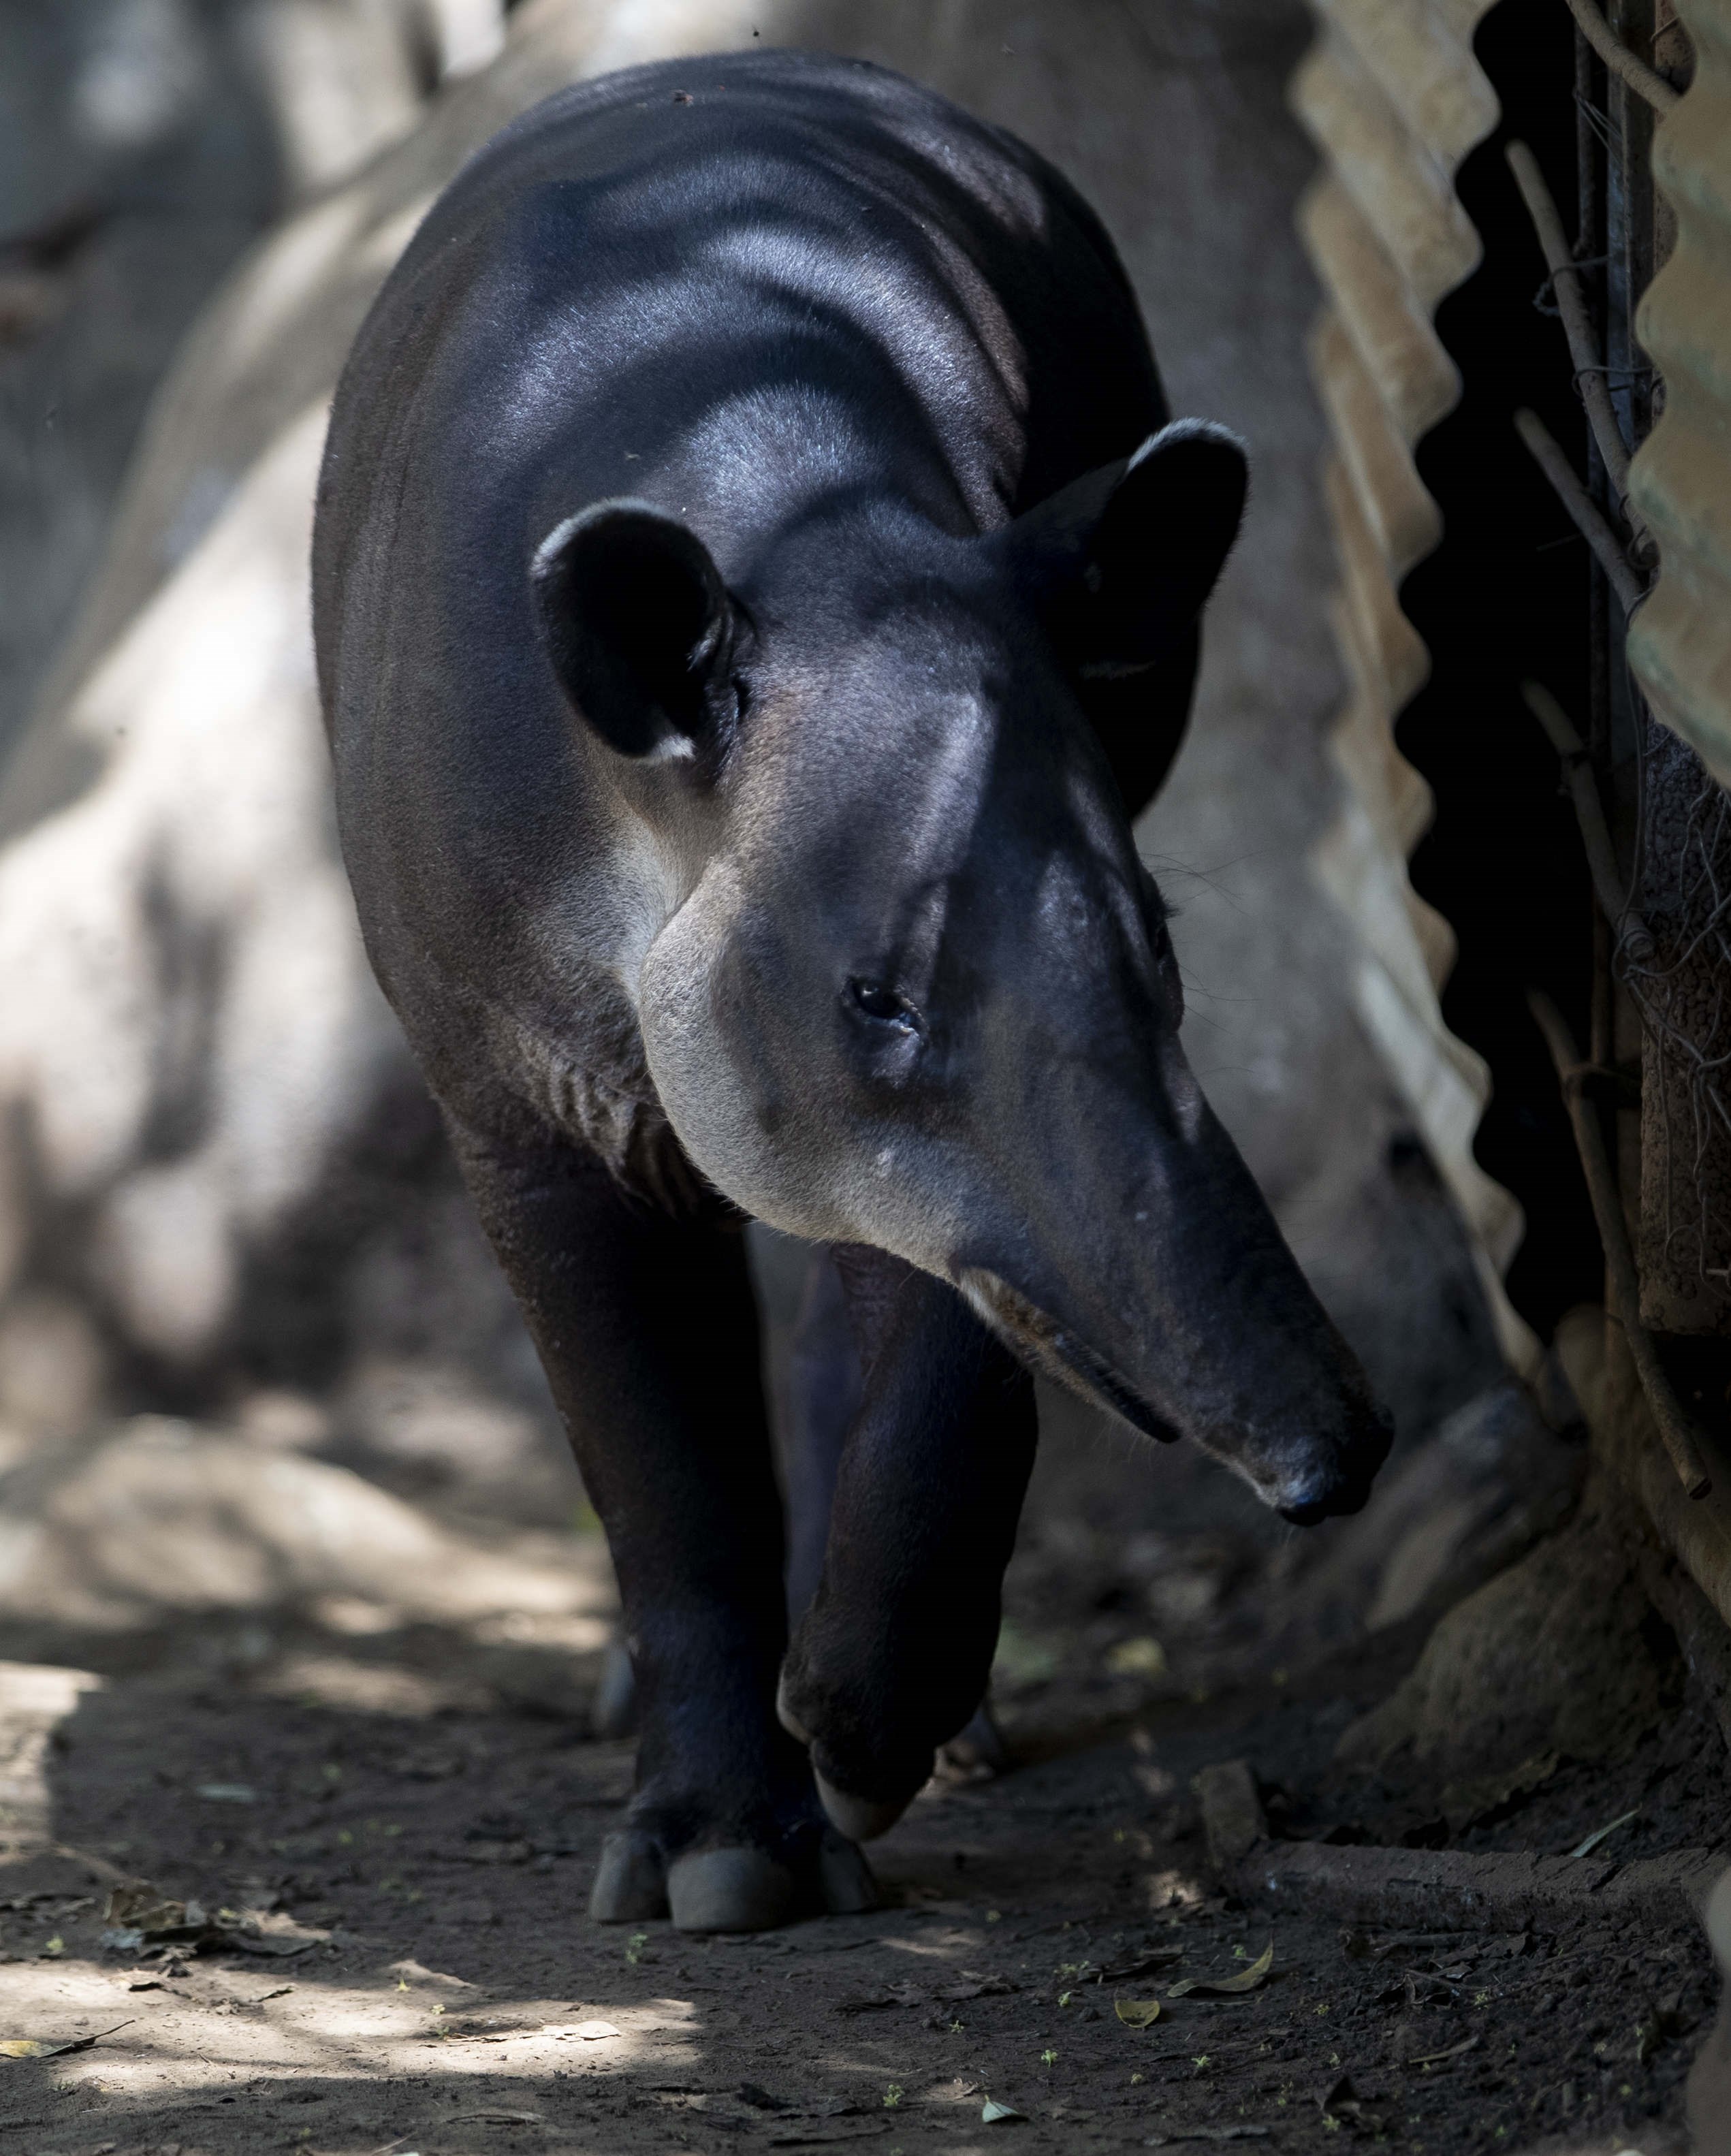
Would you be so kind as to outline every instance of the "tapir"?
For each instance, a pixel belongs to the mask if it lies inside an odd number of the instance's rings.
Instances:
[[[1388,1423],[1188,1067],[1168,913],[1131,836],[1182,737],[1199,657],[1199,616],[1239,528],[1247,481],[1241,444],[1221,426],[1169,417],[1135,299],[1105,229],[1071,186],[1030,147],[893,72],[826,56],[762,50],[648,65],[566,89],[506,126],[437,200],[379,293],[338,386],[320,484],[313,562],[316,644],[342,846],[371,961],[432,1087],[481,1220],[524,1312],[614,1559],[641,1719],[635,1794],[594,1875],[592,1916],[725,1932],[871,1903],[862,1842],[891,1826],[983,1697],[1036,1435],[1036,1371],[1154,1439],[1190,1438],[1296,1522],[1357,1508],[1389,1445]],[[793,1362],[794,1620],[742,1224],[754,1219],[810,1245],[812,1278]]]

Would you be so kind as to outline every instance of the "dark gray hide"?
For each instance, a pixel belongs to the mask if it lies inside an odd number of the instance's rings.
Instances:
[[[870,1896],[856,1838],[893,1820],[981,1696],[1034,1441],[1031,1363],[1156,1435],[1189,1435],[1295,1519],[1356,1507],[1387,1446],[1384,1422],[1184,1063],[1172,947],[1129,829],[1178,747],[1195,672],[1197,617],[1238,526],[1244,460],[1222,430],[1168,419],[1137,309],[1107,236],[1071,187],[1025,146],[892,74],[850,62],[773,52],[659,65],[573,88],[497,136],[438,203],[383,290],[339,388],[321,490],[315,567],[317,639],[345,850],[372,957],[441,1102],[483,1220],[526,1311],[617,1562],[644,1724],[637,1796],[594,1886],[595,1914],[737,1929]],[[788,1642],[782,1543],[737,1218],[748,1213],[819,1245],[794,1414],[811,1455],[795,1480],[830,1515],[822,1578]]]

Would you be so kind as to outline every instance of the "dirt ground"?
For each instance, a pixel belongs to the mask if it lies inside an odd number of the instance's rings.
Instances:
[[[1682,2151],[1682,2085],[1717,1991],[1700,1929],[1687,1915],[1579,1908],[1466,1933],[1353,1923],[1328,1907],[1274,1912],[1219,1884],[1190,1783],[1209,1763],[1248,1760],[1274,1833],[1333,1844],[1569,1851],[1624,1814],[1590,1876],[1611,1879],[1627,1860],[1723,1840],[1727,1760],[1717,1723],[1675,1666],[1654,1727],[1621,1764],[1569,1763],[1455,1830],[1405,1792],[1335,1764],[1336,1741],[1411,1665],[1439,1606],[1568,1507],[1579,1472],[1569,1445],[1522,1425],[1542,1465],[1497,1487],[1415,1603],[1411,1549],[1436,1573],[1438,1532],[1412,1544],[1400,1509],[1436,1486],[1438,1448],[1395,1464],[1374,1514],[1302,1537],[1266,1520],[1215,1471],[1053,1414],[1012,1580],[994,1693],[1013,1763],[1004,1773],[948,1768],[873,1855],[884,1907],[743,1941],[589,1926],[583,1905],[599,1842],[630,1782],[630,1746],[588,1733],[611,1604],[604,1551],[558,1462],[539,1457],[485,1486],[426,1458],[343,1461],[340,1438],[280,1404],[238,1433],[150,1421],[11,1458],[0,1486],[0,2037],[90,2047],[0,2061],[0,2128],[8,2148],[113,2156],[283,2149],[322,2156],[798,2149],[868,2139],[886,2156],[1254,2141],[1294,2156],[1360,2141],[1424,2156],[1483,2148]],[[109,1896],[138,1882],[203,1911],[203,1938],[141,1940]],[[1238,1994],[1169,1996],[1175,1984],[1246,1974],[1271,1944],[1269,1974]]]

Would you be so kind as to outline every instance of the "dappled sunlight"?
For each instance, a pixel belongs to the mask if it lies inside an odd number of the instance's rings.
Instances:
[[[361,1661],[337,1653],[286,1654],[259,1674],[254,1688],[261,1694],[335,1708],[417,1719],[460,1708],[475,1708],[486,1704],[486,1689],[472,1678],[459,1675],[441,1676]]]
[[[631,1746],[588,1738],[581,1692],[510,1689],[502,1663],[583,1664],[563,1628],[603,1623],[600,1573],[575,1537],[530,1537],[544,1564],[569,1541],[579,1582],[558,1608],[480,1611],[460,1592],[445,1621],[413,1616],[386,1580],[329,1585],[295,1608],[226,1608],[125,1634],[150,1654],[105,1676],[49,1666],[0,1668],[0,2034],[91,2047],[0,2067],[0,2118],[68,2156],[178,2144],[184,2156],[275,2148],[321,2156],[480,2156],[512,2145],[572,2156],[663,2156],[677,2146],[815,2148],[865,2138],[908,2156],[983,2154],[1004,2135],[985,2107],[1009,2105],[1030,2149],[1133,2145],[1240,2121],[1281,2129],[1282,2147],[1318,2156],[1327,2143],[1312,2096],[1339,2076],[1344,2008],[1365,1994],[1364,1948],[1327,1913],[1251,1916],[1221,1897],[1189,1794],[1197,1766],[1268,1740],[1169,1697],[1149,1697],[1127,1741],[984,1779],[942,1774],[873,1855],[885,1906],[741,1939],[681,1936],[663,1920],[602,1928],[583,1913],[597,1856],[630,1784]],[[1048,1622],[1101,1648],[1100,1582],[1136,1573],[1148,1521],[1123,1504],[1087,1531],[1089,1469],[1073,1455],[1045,1502],[1066,1565],[1012,1571],[1009,1603],[1032,1635]],[[104,1944],[110,1891],[135,1881],[216,1919],[203,1945]],[[1484,1964],[1469,2026],[1502,2051],[1526,2042],[1525,1964]],[[1273,1974],[1242,1998],[1172,1997],[1174,1976],[1210,1982],[1251,1965],[1274,1933]],[[1397,2068],[1370,2051],[1353,2086],[1381,2091]],[[1117,2015],[1117,1998],[1161,2007],[1148,2028]],[[1112,1628],[1139,1638],[1148,1617],[1112,1603]],[[476,1519],[465,1532],[493,1551],[511,1536]],[[1469,2040],[1446,2029],[1424,2041],[1439,2053]],[[1162,1532],[1184,1541],[1169,1485]],[[1040,1692],[1074,1689],[1056,1661]],[[262,1651],[230,1651],[250,1626]]]
[[[178,1998],[172,1984],[140,1993],[147,1969],[105,1970],[85,1962],[56,1966],[46,1984],[41,1966],[0,1969],[0,2032],[32,2031],[50,2020],[60,2041],[106,2031],[94,2049],[64,2057],[54,2067],[59,2085],[137,2098],[169,2081],[179,2093],[222,2088],[240,2075],[268,2071],[279,2086],[435,2075],[459,2084],[485,2082],[504,2074],[529,2082],[691,2066],[699,2059],[706,2031],[704,2014],[689,2002],[672,1998],[633,2004],[488,1995],[485,2013],[464,2010],[460,2001],[473,1987],[387,1972],[362,1984],[316,1974],[223,1971],[198,1999]]]
[[[13,1455],[0,1482],[0,1612],[102,1630],[137,1627],[157,1615],[256,1609],[297,1601],[332,1610],[336,1630],[379,1634],[413,1620],[470,1627],[484,1644],[541,1642],[564,1651],[593,1652],[604,1645],[614,1597],[604,1546],[597,1536],[458,1532],[343,1467],[167,1417],[143,1417],[79,1445],[59,1443]]]
[[[56,1732],[72,1713],[83,1694],[100,1688],[102,1680],[89,1672],[65,1668],[0,1663],[0,1847],[15,1856],[44,1846],[51,1835],[51,1804],[46,1774],[48,1755]]]
[[[279,1731],[249,1679],[199,1697],[48,1667],[0,1666],[0,1731],[13,1796],[0,1859],[0,1921],[15,1954],[0,1966],[0,2031],[79,2049],[14,2069],[52,2097],[59,2118],[141,2131],[162,2118],[182,2137],[221,2107],[236,2130],[336,2149],[375,2150],[396,2136],[540,2122],[599,2152],[622,2109],[653,2130],[764,2125],[776,2146],[852,2138],[907,2102],[930,2118],[977,2119],[979,2074],[961,2055],[967,2020],[1011,2003],[1029,1980],[1028,1936],[998,1908],[930,1882],[931,1859],[889,1852],[885,1910],[737,1940],[681,1937],[664,1922],[603,1930],[579,1913],[589,1867],[622,1789],[628,1752],[466,1707],[438,1715],[439,1751],[391,1747],[388,1704],[295,1702],[296,1728]],[[105,1913],[110,1888],[146,1869],[158,1892],[200,1899],[221,1921],[208,1949],[121,1942]],[[824,2015],[796,2050],[784,2041],[794,1997]],[[921,1810],[948,1835],[942,1791]],[[100,1817],[125,1825],[123,1841],[102,1839]]]

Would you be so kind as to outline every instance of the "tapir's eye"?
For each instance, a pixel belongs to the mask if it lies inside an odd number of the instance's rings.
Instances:
[[[898,992],[881,982],[855,976],[846,983],[846,998],[859,1014],[875,1023],[895,1025],[909,1031],[918,1030],[918,1014],[910,1002]]]

